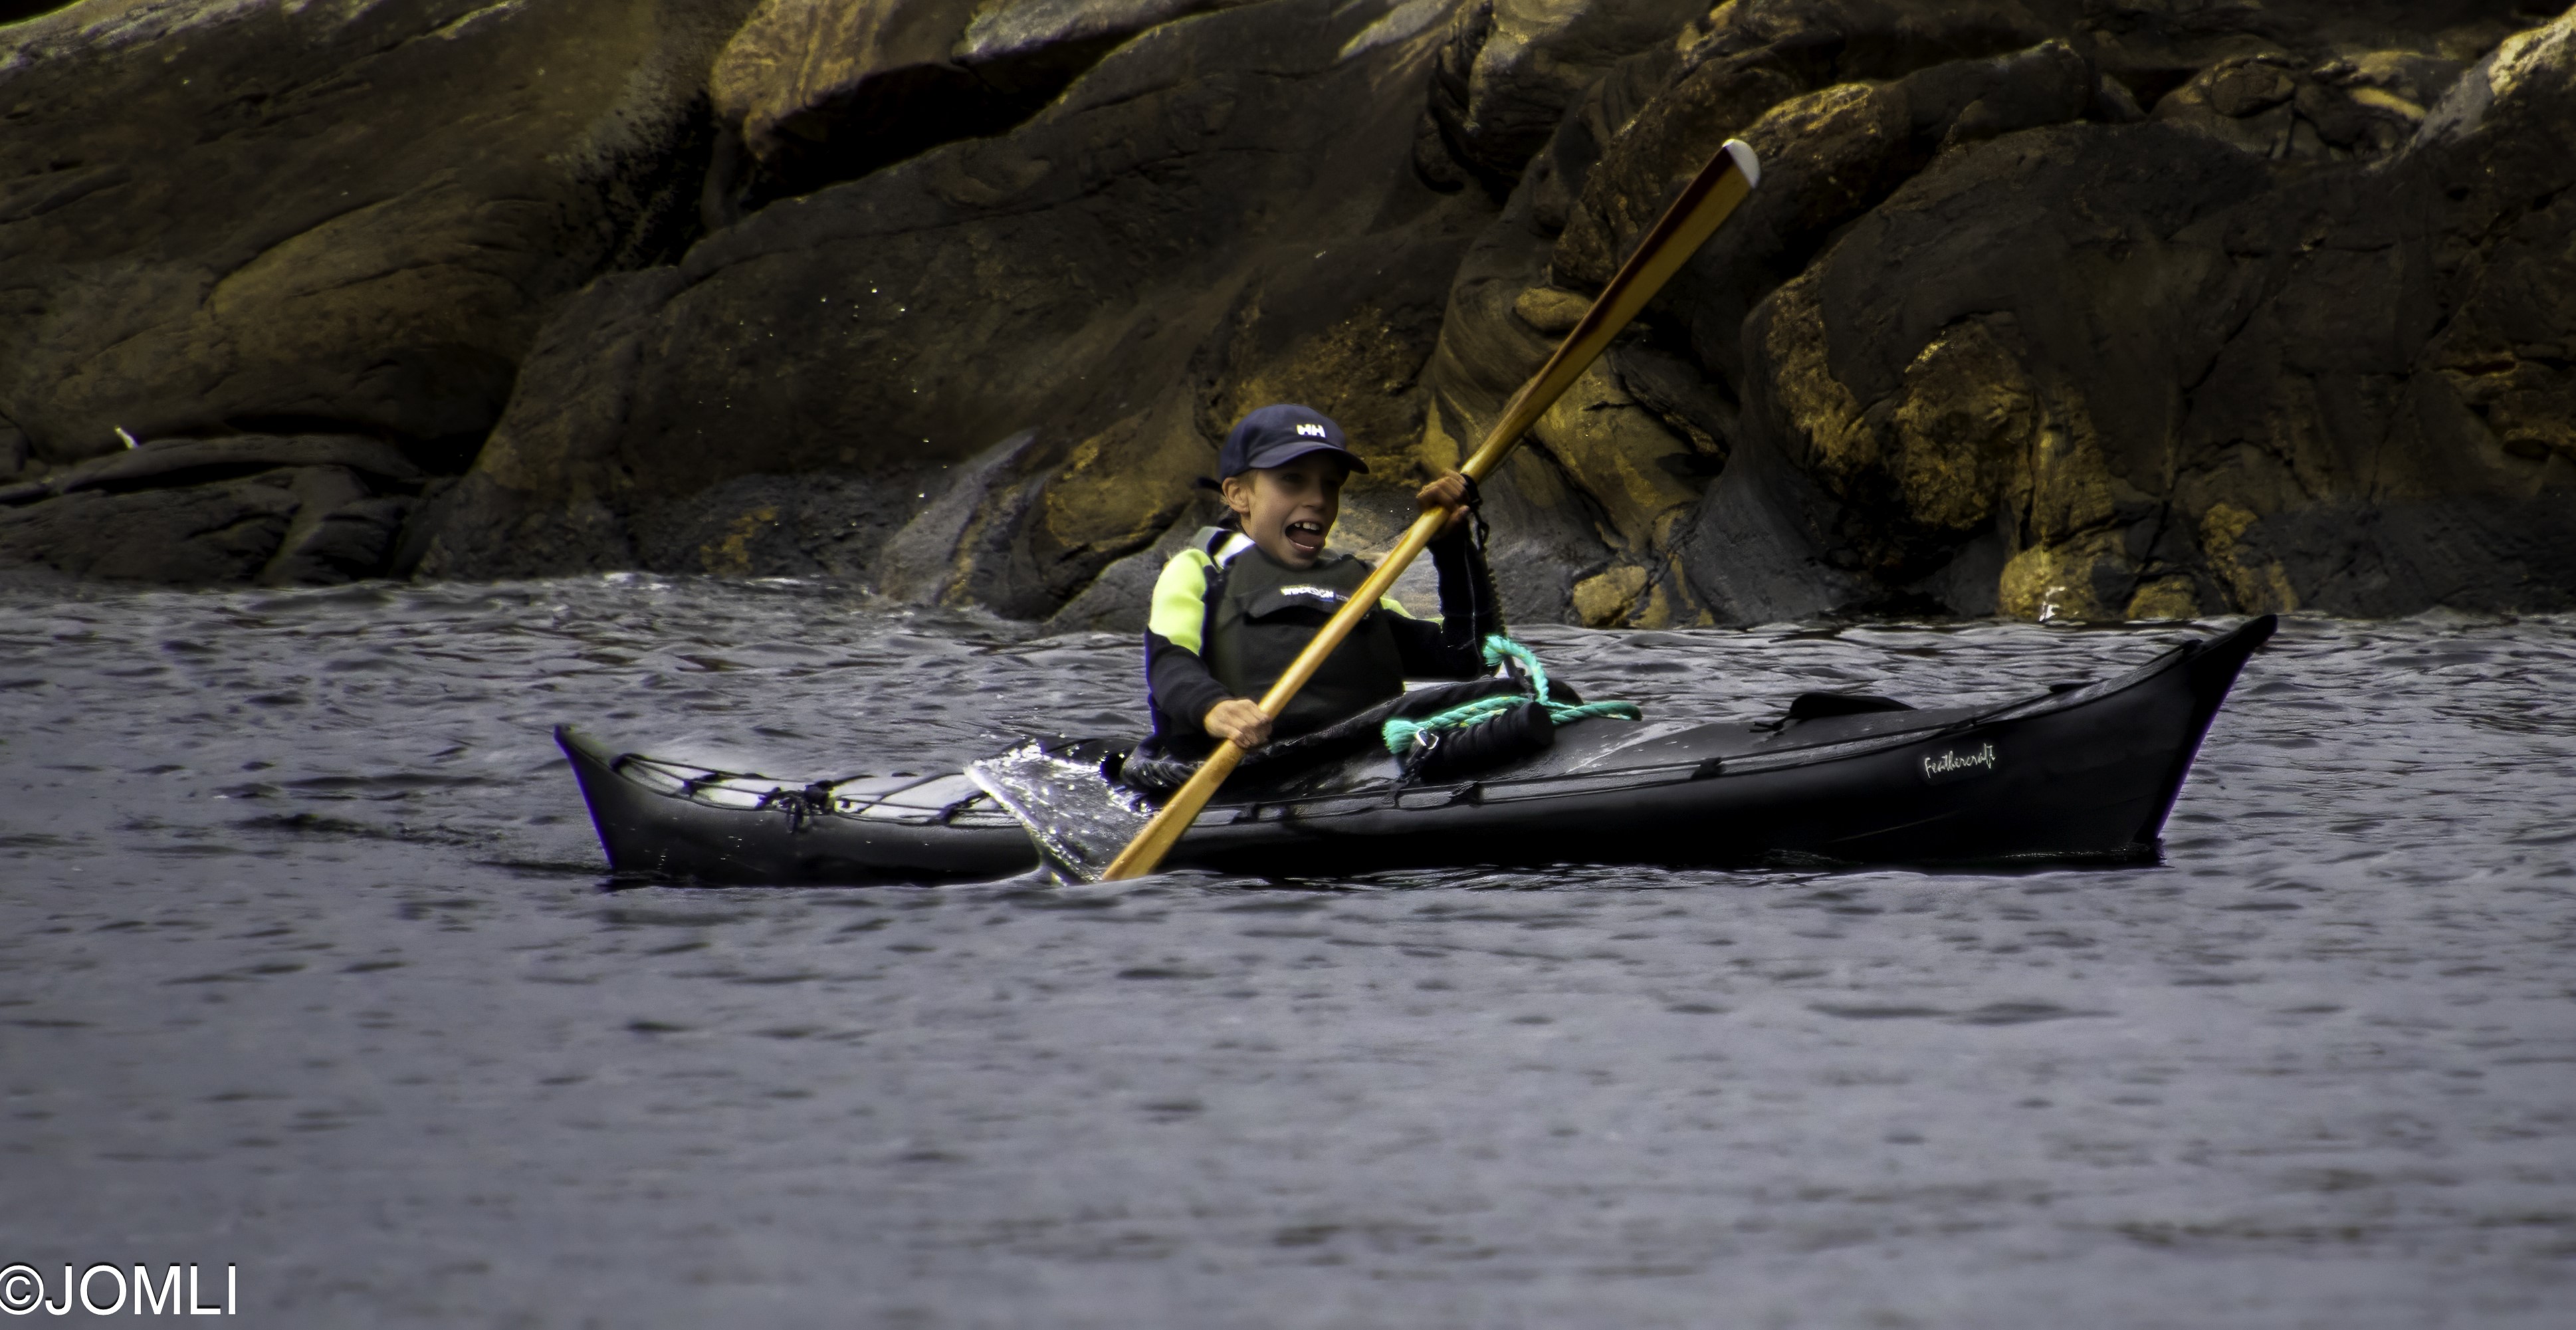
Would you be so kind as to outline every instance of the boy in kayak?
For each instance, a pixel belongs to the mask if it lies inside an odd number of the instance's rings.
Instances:
[[[1367,464],[1348,449],[1341,426],[1308,406],[1281,403],[1252,411],[1231,429],[1220,455],[1220,486],[1229,514],[1222,525],[1201,530],[1165,567],[1153,592],[1145,638],[1153,737],[1130,762],[1130,783],[1150,788],[1169,785],[1163,761],[1194,762],[1227,738],[1251,748],[1324,729],[1403,696],[1407,678],[1471,679],[1484,672],[1480,644],[1503,629],[1490,575],[1466,525],[1469,483],[1454,472],[1420,489],[1416,500],[1424,509],[1447,508],[1450,522],[1428,547],[1438,574],[1442,619],[1414,620],[1389,596],[1354,629],[1274,722],[1254,701],[1267,691],[1373,568],[1352,555],[1324,553],[1345,480]],[[1490,680],[1497,690],[1515,687],[1509,680]]]

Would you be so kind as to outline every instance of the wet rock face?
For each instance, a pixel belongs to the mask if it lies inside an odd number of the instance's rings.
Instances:
[[[705,149],[703,65],[743,8],[716,0],[577,0],[531,7],[428,0],[309,7],[257,0],[241,4],[79,5],[0,31],[0,413],[0,465],[31,474],[126,448],[128,439],[319,432],[361,434],[392,445],[425,472],[461,473],[498,417],[548,307],[607,268],[666,260],[689,238]],[[50,548],[47,562],[191,581],[263,563],[82,556],[96,532]],[[41,525],[69,531],[146,501],[81,500],[97,518],[47,517]],[[256,485],[235,494],[241,512],[278,510],[287,489]]]
[[[1435,181],[1460,182],[1469,174],[1499,192],[1508,188],[1585,90],[1625,57],[1666,44],[1706,15],[1708,6],[1698,0],[1636,0],[1614,5],[1588,0],[1475,0],[1455,6],[1428,92],[1420,165]]]
[[[325,585],[379,574],[395,559],[402,527],[424,488],[435,483],[398,449],[377,439],[348,436],[238,436],[211,440],[161,439],[48,473],[44,478],[0,487],[0,563],[40,566],[75,576],[185,584]]]
[[[724,174],[716,183],[751,201],[790,196],[863,175],[942,143],[998,133],[1035,113],[1105,54],[1147,27],[1243,0],[765,0],[715,59],[711,88],[716,113],[753,160],[750,171]]]
[[[1043,617],[1076,595],[1105,567],[1152,545],[1182,513],[1235,415],[1275,396],[1307,399],[1343,418],[1387,486],[1422,476],[1420,367],[1428,357],[1459,250],[1486,215],[1479,195],[1439,193],[1407,169],[1435,27],[1393,11],[1284,0],[1167,22],[1119,48],[1047,110],[1006,136],[957,143],[858,180],[773,204],[698,245],[677,268],[602,281],[567,308],[533,354],[509,413],[453,502],[423,568],[471,576],[641,564],[678,571],[819,571],[868,578],[912,596]],[[766,476],[857,478],[858,492],[782,503]],[[747,541],[669,539],[674,531],[732,531],[741,522]],[[869,508],[860,495],[891,492],[896,502]]]
[[[2309,607],[2354,614],[2401,614],[2436,603],[2475,609],[2556,608],[2576,601],[2575,472],[2554,425],[2565,377],[2551,362],[2576,326],[2563,204],[2576,85],[2564,21],[2505,44],[2383,156],[2344,163],[2300,148],[2304,114],[2248,138],[2245,120],[2296,106],[2304,82],[2269,60],[2226,63],[2169,95],[2144,125],[2033,131],[1946,156],[1861,221],[1745,324],[1749,403],[1739,444],[1773,458],[1729,473],[1695,527],[1685,572],[1719,617],[1764,618],[1867,605],[2094,619]],[[1796,527],[1749,560],[1733,520],[1750,508]],[[2365,151],[2391,136],[2353,132],[2335,150]]]
[[[1764,186],[1556,416],[1511,473],[1531,494],[1520,538],[1571,562],[1562,608],[1587,622],[1756,621],[1836,611],[2117,618],[2311,606],[2352,613],[2561,606],[2576,598],[2576,504],[2551,425],[2562,378],[2548,360],[2576,309],[2576,286],[2541,253],[2565,171],[2540,162],[2565,132],[2576,71],[2555,53],[2567,20],[2503,40],[2537,18],[2500,6],[2128,10],[2114,20],[2069,6],[1736,3],[1671,49],[1641,52],[1596,83],[1560,125],[1461,274],[1434,367],[1435,430],[1468,441],[1643,230],[1678,181],[1730,134],[1755,143],[1767,164]]]
[[[664,258],[683,240],[696,184],[685,169],[699,69],[731,17],[720,3],[590,0],[541,6],[479,5],[466,0],[387,0],[367,6],[76,6],[0,35],[0,271],[0,411],[57,464],[119,448],[118,427],[142,438],[292,417],[360,428],[425,448],[472,448],[497,417],[545,305],[612,265]]]
[[[906,600],[979,605],[1068,628],[1131,625],[1162,556],[1209,512],[1193,485],[1232,419],[1264,401],[1305,400],[1341,418],[1376,469],[1353,500],[1371,513],[1471,449],[1688,176],[1731,136],[1761,152],[1764,186],[1484,487],[1513,616],[1642,625],[1878,612],[2115,618],[2279,609],[2555,608],[2576,601],[2576,204],[2576,20],[2509,0],[2101,4],[2070,0],[571,0],[535,7],[409,0],[330,8],[249,0],[229,6],[73,6],[0,37],[0,562],[172,581],[519,575],[608,568],[847,577]]]

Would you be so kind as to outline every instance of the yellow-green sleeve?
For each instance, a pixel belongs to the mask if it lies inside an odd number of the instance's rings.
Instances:
[[[1149,603],[1148,629],[1178,647],[1196,654],[1202,653],[1208,571],[1213,565],[1211,559],[1200,550],[1187,549],[1171,558],[1156,581]]]

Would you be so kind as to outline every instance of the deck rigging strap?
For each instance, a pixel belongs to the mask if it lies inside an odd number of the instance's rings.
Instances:
[[[1622,701],[1568,703],[1551,700],[1545,668],[1531,648],[1498,634],[1484,639],[1482,657],[1488,666],[1500,666],[1507,659],[1517,664],[1533,685],[1531,695],[1546,708],[1551,722],[1557,726],[1589,718],[1642,719],[1642,710],[1634,703]],[[1423,733],[1462,728],[1523,704],[1528,699],[1514,694],[1483,697],[1419,720],[1389,719],[1382,728],[1382,737],[1389,752],[1400,755],[1407,751]]]

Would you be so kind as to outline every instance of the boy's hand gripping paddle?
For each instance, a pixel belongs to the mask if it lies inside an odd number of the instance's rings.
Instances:
[[[1459,469],[1480,482],[1590,365],[1755,187],[1761,174],[1755,153],[1741,140],[1728,140],[1676,198],[1535,377],[1516,394],[1476,452]],[[1264,713],[1275,718],[1446,523],[1448,512],[1426,511],[1258,703]],[[1153,872],[1247,751],[1230,740],[1222,743],[1098,877],[1109,882]]]

